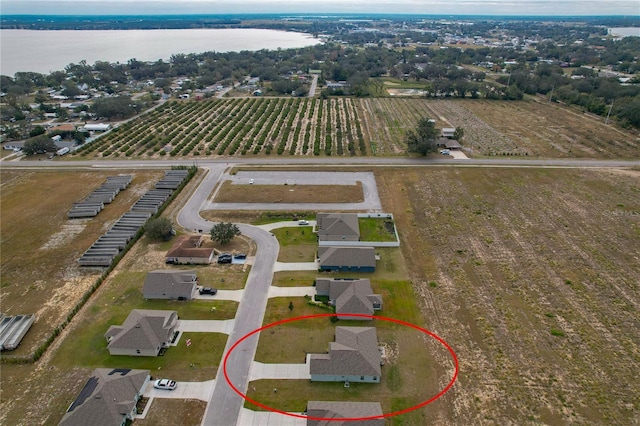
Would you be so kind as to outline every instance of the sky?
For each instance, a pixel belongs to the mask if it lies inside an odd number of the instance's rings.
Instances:
[[[640,0],[405,0],[399,1],[383,0],[181,0],[33,0],[0,0],[0,15],[21,14],[97,15],[120,14],[222,14],[245,13],[381,13],[406,14],[497,15],[577,16],[600,15],[611,15],[640,16]]]

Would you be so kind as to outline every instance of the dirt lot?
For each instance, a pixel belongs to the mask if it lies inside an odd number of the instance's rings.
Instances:
[[[445,397],[419,411],[420,424],[633,424],[640,420],[640,386],[635,379],[640,368],[640,259],[637,246],[640,239],[640,171],[619,170],[463,168],[419,169],[404,168],[375,171],[384,210],[394,214],[407,268],[392,275],[410,276],[425,319],[424,326],[446,340],[457,353],[460,364],[459,381]],[[27,207],[33,198],[49,204],[39,214],[49,215],[53,223],[62,224],[68,204],[57,199],[87,192],[85,172],[50,174],[51,184],[33,184],[33,172],[2,172],[2,306],[9,311],[11,297],[21,294],[11,289],[27,287],[35,276],[56,282],[56,265],[72,264],[76,255],[45,262],[36,257],[20,263],[21,256],[31,256],[43,250],[25,250],[24,247],[44,247],[60,229],[41,218],[32,218]],[[35,365],[2,365],[0,424],[57,424],[60,414],[80,389],[91,369],[52,362],[56,348]],[[121,266],[138,272],[153,255],[141,244]],[[430,377],[447,377],[448,355],[435,352]],[[191,420],[180,423],[180,408],[162,410],[166,424],[192,424]],[[13,228],[30,229],[33,223],[42,223],[41,232],[29,234],[30,240]],[[28,187],[32,195],[7,203],[7,197]],[[88,304],[83,311],[95,314],[106,302]],[[87,247],[92,240],[81,233],[72,241],[86,240]],[[58,175],[67,175],[68,186],[59,184]],[[84,324],[82,314],[74,320],[74,327]],[[8,256],[15,248],[23,248],[18,253]],[[106,286],[98,291],[108,294]],[[23,296],[16,303],[26,303]]]
[[[356,203],[364,201],[361,181],[354,185],[342,185],[338,187],[330,185],[235,185],[226,180],[222,185],[214,201],[218,203],[325,203]]]

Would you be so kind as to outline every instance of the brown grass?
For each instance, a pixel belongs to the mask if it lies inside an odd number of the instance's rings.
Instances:
[[[86,249],[150,187],[161,176],[161,172],[120,172],[134,174],[134,179],[128,188],[122,192],[93,219],[68,220],[66,214],[74,202],[80,201],[104,182],[107,176],[118,174],[117,172],[71,171],[41,172],[10,171],[2,170],[2,186],[0,211],[2,218],[0,229],[2,237],[2,260],[0,271],[2,278],[2,297],[3,313],[11,315],[33,313],[39,318],[14,354],[21,355],[31,353],[63,319],[100,274],[99,270],[79,267],[76,261]]]
[[[640,236],[639,172],[624,174],[603,170],[510,170],[489,168],[376,173],[386,210],[393,212],[401,232],[402,244],[411,277],[429,329],[436,331],[457,351],[461,366],[460,380],[441,405],[428,410],[428,420],[440,424],[521,424],[530,421],[551,424],[576,422],[583,424],[631,424],[637,417],[639,388],[630,371],[640,371],[638,311],[640,264],[636,253]]]
[[[355,185],[342,185],[338,186],[324,185],[245,185],[233,184],[229,181],[225,181],[222,185],[214,201],[220,203],[355,203],[365,201],[360,181]]]

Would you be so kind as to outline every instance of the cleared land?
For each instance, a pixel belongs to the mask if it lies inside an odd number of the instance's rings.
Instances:
[[[229,181],[224,181],[213,202],[222,203],[344,203],[356,203],[365,201],[361,181],[354,185],[342,185],[338,186],[326,185],[245,185],[233,184]]]
[[[102,158],[139,158],[233,156],[360,156],[373,155],[382,156],[405,155],[406,149],[404,138],[407,130],[415,128],[418,120],[427,116],[436,120],[437,127],[462,127],[465,131],[463,147],[478,156],[523,156],[549,158],[637,158],[640,145],[637,133],[604,124],[601,119],[558,104],[549,104],[534,98],[522,101],[454,100],[376,98],[356,99],[340,98],[325,100],[319,99],[237,98],[186,102],[170,101],[117,128],[74,153],[71,157]]]
[[[631,424],[638,419],[640,387],[635,379],[640,368],[640,303],[640,260],[637,253],[640,236],[640,172],[607,170],[556,170],[446,169],[438,170],[376,173],[385,208],[395,214],[406,258],[411,257],[408,270],[424,314],[427,328],[444,337],[459,355],[461,371],[459,382],[445,398],[426,410],[430,422],[441,424],[522,424],[528,422],[598,424]]]

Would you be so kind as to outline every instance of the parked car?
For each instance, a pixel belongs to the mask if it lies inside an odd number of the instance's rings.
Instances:
[[[154,388],[158,389],[171,390],[175,390],[178,384],[174,381],[169,379],[159,379],[154,382]]]
[[[217,289],[209,287],[203,287],[199,289],[199,294],[202,295],[213,295],[217,294]]]
[[[302,226],[306,226],[309,225],[309,221],[305,220],[299,220],[298,223],[298,225]]]
[[[441,151],[440,149],[440,154],[445,155],[450,155],[450,150],[448,149],[442,149]]]
[[[240,254],[235,254],[233,257],[238,260],[242,260],[246,259],[247,255],[243,253],[238,253]]]
[[[232,258],[231,254],[225,253],[221,253],[223,254],[218,255],[218,263],[230,263],[232,262]]]

